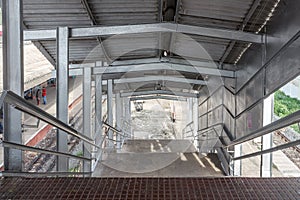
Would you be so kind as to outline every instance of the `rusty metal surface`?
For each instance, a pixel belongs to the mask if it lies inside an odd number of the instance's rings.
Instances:
[[[300,178],[2,178],[0,181],[0,198],[3,199],[108,199],[106,200],[121,199],[123,200],[128,199],[273,199],[300,199]]]

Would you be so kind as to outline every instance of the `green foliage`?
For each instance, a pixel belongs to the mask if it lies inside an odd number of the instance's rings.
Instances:
[[[298,98],[293,98],[281,91],[277,91],[276,93],[275,91],[274,102],[274,113],[281,118],[291,114],[299,110],[300,110],[300,100],[296,99]],[[300,133],[300,131],[298,125],[292,125],[291,127],[296,131]]]

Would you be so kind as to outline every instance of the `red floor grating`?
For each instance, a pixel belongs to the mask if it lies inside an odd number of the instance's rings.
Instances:
[[[277,199],[300,199],[300,178],[238,178],[225,178],[0,178],[0,199],[93,199],[110,200],[117,199],[121,200],[132,199],[139,199],[141,200],[152,199],[159,200],[157,199],[176,200],[187,199],[191,200],[196,199],[227,199],[231,200],[236,199],[268,199],[272,200]]]

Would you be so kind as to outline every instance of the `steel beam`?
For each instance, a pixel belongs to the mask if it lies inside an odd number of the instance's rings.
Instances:
[[[83,76],[83,132],[87,137],[91,137],[91,106],[91,67],[85,67],[83,70],[84,75]],[[84,143],[83,146],[83,153],[84,157],[89,158],[91,158],[91,146],[88,144]],[[90,172],[91,170],[91,162],[84,162],[83,169],[84,172]]]
[[[2,3],[3,34],[3,90],[10,90],[23,97],[24,83],[24,74],[23,51],[22,17],[22,0],[3,0]],[[18,143],[22,143],[22,131],[21,127],[22,121],[22,115],[20,111],[16,110],[12,107],[5,103],[4,106],[4,132],[3,136],[5,141]],[[4,148],[4,169],[9,171],[22,172],[22,152],[19,150],[7,148]]]
[[[110,80],[107,80],[107,122],[111,127],[113,124],[113,103],[112,105],[113,99],[113,83],[112,79],[108,79]],[[109,129],[108,135],[108,139],[112,139],[109,142],[109,146],[112,147],[113,145],[111,141],[113,138],[113,132],[110,130]]]
[[[102,68],[104,67],[98,67],[94,68],[93,74],[103,74],[124,73],[130,72],[149,71],[153,71],[168,70],[182,72],[186,72],[199,74],[206,75],[218,76],[230,78],[235,78],[235,72],[233,71],[227,70],[223,70],[212,68],[203,67],[199,66],[195,66],[184,64],[162,63],[163,62],[159,63],[138,64],[134,65],[127,65],[108,67]]]
[[[54,29],[49,29],[47,30],[25,30],[23,31],[24,35],[24,41],[28,41],[45,40],[55,40],[56,38],[57,33],[55,32],[58,30]]]
[[[160,58],[149,58],[137,59],[121,60],[117,60],[110,64],[110,66],[115,66],[134,65],[144,64],[155,63],[163,63],[180,64],[190,66],[200,67],[209,68],[213,68],[217,69],[219,64],[220,63],[210,60],[196,60],[176,58],[167,58],[164,57]],[[225,64],[223,65],[227,67],[225,68],[230,68],[235,69],[235,66],[230,64]]]
[[[168,76],[143,76],[145,77],[128,78],[114,79],[114,84],[134,83],[141,82],[145,82],[160,81],[164,81],[173,82],[190,84],[201,85],[206,85],[206,82],[202,80],[190,79],[182,77]]]
[[[262,35],[256,34],[240,31],[205,27],[186,25],[170,23],[158,23],[154,24],[127,25],[115,26],[98,27],[78,28],[74,28],[70,29],[70,38],[91,37],[99,37],[113,35],[130,34],[134,34],[154,32],[165,32],[178,33],[198,35],[202,36],[218,38],[226,39],[231,40],[235,40],[252,43],[262,43]],[[25,40],[39,40],[54,39],[55,37],[54,30],[33,30],[25,32]]]
[[[151,95],[153,96],[148,96],[134,97],[130,98],[131,101],[142,100],[146,100],[161,99],[176,101],[186,101],[188,100],[184,97],[178,97],[157,95]]]
[[[69,82],[68,80],[69,76],[68,72],[69,58],[69,31],[68,27],[58,27],[57,30],[57,56],[56,81],[57,81],[56,85],[57,89],[56,99],[56,109],[57,119],[67,124],[69,123],[68,106],[69,93],[68,90]],[[67,143],[68,139],[67,133],[61,130],[56,130],[58,131],[57,138],[57,150],[61,152],[68,152],[68,147]],[[57,162],[57,171],[68,171],[68,159],[64,157],[59,157],[58,155]]]
[[[121,97],[132,97],[136,96],[151,95],[161,94],[162,95],[172,95],[177,96],[190,97],[197,98],[197,94],[190,93],[184,92],[173,91],[163,90],[151,90],[149,91],[139,91],[127,92],[121,93]]]

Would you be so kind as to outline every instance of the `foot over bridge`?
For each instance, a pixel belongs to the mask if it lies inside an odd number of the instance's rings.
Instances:
[[[300,111],[296,109],[283,116],[274,116],[279,109],[274,109],[279,89],[290,82],[294,88],[298,88],[299,63],[299,16],[300,2],[291,0],[249,0],[245,1],[229,0],[224,1],[194,0],[151,0],[147,1],[133,0],[124,1],[68,0],[57,1],[43,0],[2,0],[2,5],[3,85],[0,103],[4,114],[0,116],[3,127],[1,147],[3,164],[0,182],[0,199],[76,198],[105,199],[259,199],[299,199],[299,179],[283,176],[299,176],[299,163],[289,150],[299,151],[300,140],[296,126],[300,120]],[[24,100],[24,44],[32,43],[54,67],[53,75],[56,81],[56,100],[53,114]],[[45,138],[41,138],[38,145],[26,145],[23,140],[25,114],[38,119],[51,126]],[[69,92],[70,80],[77,81],[81,87],[82,97],[78,102],[80,112],[71,113],[69,106],[73,98]],[[38,162],[29,170],[25,167],[28,162]],[[35,157],[28,160],[28,154]],[[139,105],[139,109],[135,109],[134,105]],[[292,138],[286,135],[294,133]]]

